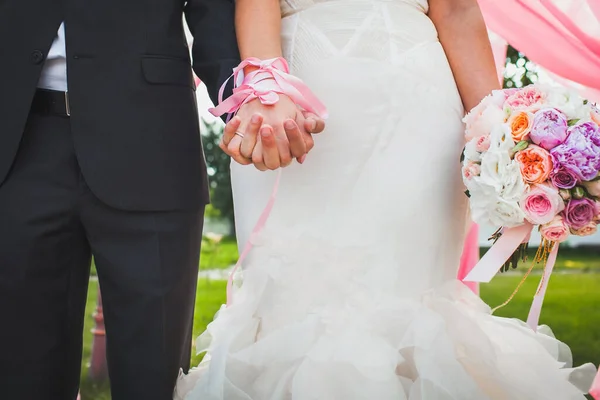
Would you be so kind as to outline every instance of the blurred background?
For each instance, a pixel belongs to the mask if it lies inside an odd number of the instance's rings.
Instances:
[[[541,323],[550,325],[556,336],[571,345],[575,365],[589,361],[600,365],[600,273],[600,234],[585,237],[573,237],[561,247],[559,258],[549,288],[541,318]],[[229,158],[217,147],[224,124],[206,111],[212,105],[203,86],[200,82],[197,92],[203,143],[210,175],[212,204],[206,209],[204,234],[202,246],[194,328],[196,337],[203,331],[225,299],[225,283],[230,269],[237,259],[232,199],[229,174]],[[88,298],[81,382],[81,400],[110,400],[109,385],[106,369],[104,325],[96,275],[93,269]],[[532,61],[494,34],[490,34],[493,42],[502,50],[498,64],[504,87],[519,87],[536,82],[557,82],[573,86],[573,82],[565,81]],[[528,265],[523,265],[519,269],[500,274],[490,283],[480,286],[480,295],[492,308],[506,301],[522,279]],[[541,268],[537,267],[508,305],[497,311],[496,315],[525,319],[541,274]],[[486,252],[490,244],[488,239],[495,228],[482,226],[478,232],[477,239],[480,255]],[[540,237],[533,235],[531,250],[533,256]],[[202,355],[193,356],[192,364],[198,364]]]

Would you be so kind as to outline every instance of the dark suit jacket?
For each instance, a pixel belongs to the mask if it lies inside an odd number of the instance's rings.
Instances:
[[[214,102],[219,86],[239,62],[234,26],[234,0],[0,0],[0,185],[6,180],[18,150],[43,63],[61,22],[65,21],[69,94],[74,145],[82,173],[91,190],[107,205],[126,210],[173,210],[197,208],[209,200],[205,162],[202,153],[191,63],[185,37],[182,18],[184,14],[194,38],[192,53],[194,70],[207,86]]]

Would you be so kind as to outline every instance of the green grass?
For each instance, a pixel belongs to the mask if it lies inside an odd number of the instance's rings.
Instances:
[[[556,274],[551,277],[542,312],[540,323],[550,325],[556,337],[568,344],[573,352],[574,364],[578,365],[589,361],[597,365],[600,364],[600,314],[597,309],[600,302],[600,274]],[[528,279],[513,300],[505,307],[494,313],[499,316],[514,317],[525,320],[540,278],[533,276]],[[481,298],[493,307],[503,303],[511,294],[521,279],[521,276],[497,276],[492,283],[481,286]]]
[[[201,249],[200,266],[200,270],[219,269],[227,268],[235,264],[238,258],[238,252],[236,240],[232,238],[224,238],[221,242],[216,245],[207,241],[203,241]]]
[[[600,324],[600,315],[597,311],[600,300],[600,274],[557,274],[552,276],[540,322],[550,325],[557,337],[570,345],[573,351],[575,364],[587,362],[600,363],[600,332],[597,328]],[[198,288],[194,326],[195,337],[201,333],[225,300],[225,282],[200,279]],[[85,329],[84,366],[82,373],[82,400],[110,400],[107,385],[95,386],[87,377],[86,366],[89,360],[92,336],[90,332],[93,325],[92,315],[94,310],[97,290],[97,282],[90,282],[90,292],[88,297],[87,316]],[[493,282],[482,286],[481,290],[482,298],[493,307],[506,301],[522,277],[505,275],[496,277]],[[538,281],[535,277],[530,277],[509,305],[498,311],[496,315],[525,319]],[[194,365],[200,361],[200,357],[194,356],[192,361]]]
[[[581,247],[575,248],[561,247],[558,258],[555,265],[555,270],[562,271],[562,270],[576,272],[591,272],[600,273],[600,250],[596,247]],[[533,260],[537,249],[536,247],[531,247],[528,252],[528,256],[529,260]],[[520,262],[518,268],[520,270],[526,270],[531,266],[530,262]],[[540,264],[535,266],[535,270],[541,270],[544,266]],[[480,255],[484,255],[488,248],[481,248]]]

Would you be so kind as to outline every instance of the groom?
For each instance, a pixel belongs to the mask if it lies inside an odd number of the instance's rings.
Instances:
[[[196,74],[205,82],[214,101],[219,87],[239,61],[233,22],[233,0],[99,0],[2,0],[0,4],[0,399],[15,400],[67,400],[76,399],[82,352],[82,333],[91,255],[95,260],[103,295],[109,369],[113,400],[170,400],[179,368],[187,369],[190,357],[193,313],[204,206],[208,201],[207,175],[201,147],[193,78],[182,20],[183,13],[195,38],[192,50]]]

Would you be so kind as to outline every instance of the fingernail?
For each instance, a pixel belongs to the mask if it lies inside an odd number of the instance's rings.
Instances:
[[[266,128],[261,130],[261,135],[264,137],[269,137],[271,134],[271,130]]]
[[[306,154],[302,156],[298,159],[298,162],[301,164],[303,164],[306,159],[307,155]]]
[[[310,120],[310,129],[313,130],[317,127],[316,126],[317,122],[314,120]]]
[[[256,123],[255,124],[260,122],[260,115],[258,114],[256,114],[252,116],[251,121],[252,123]]]
[[[291,120],[287,120],[284,125],[285,128],[289,130],[294,129],[295,125],[295,123]]]

